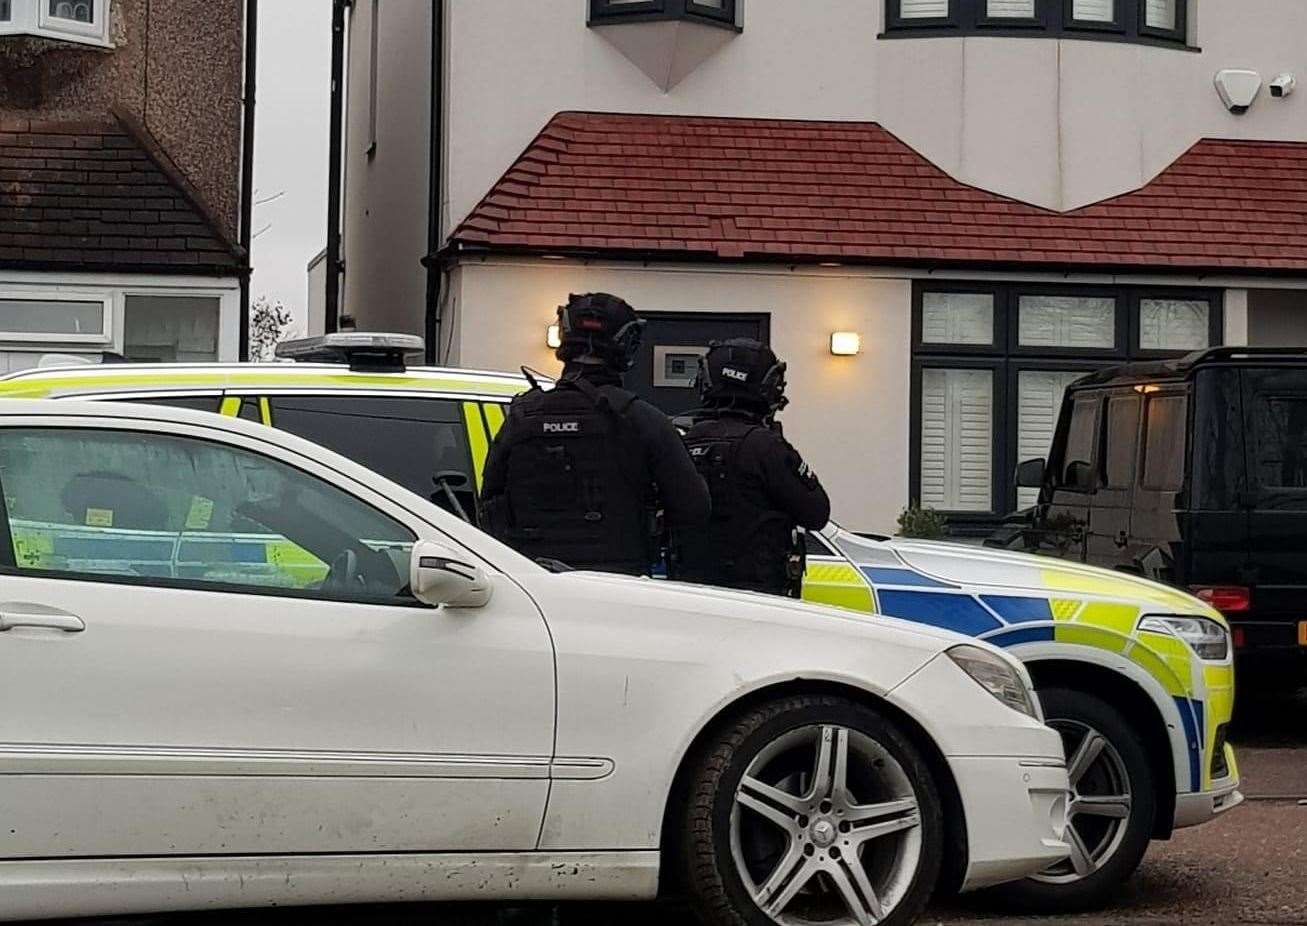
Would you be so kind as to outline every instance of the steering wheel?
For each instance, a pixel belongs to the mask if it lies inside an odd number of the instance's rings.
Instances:
[[[354,549],[345,549],[334,559],[322,584],[322,590],[341,594],[366,590],[366,580],[359,568],[359,559]]]

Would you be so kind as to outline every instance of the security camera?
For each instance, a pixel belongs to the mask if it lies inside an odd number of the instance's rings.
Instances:
[[[1248,111],[1261,89],[1262,81],[1260,74],[1253,70],[1228,69],[1219,71],[1215,77],[1215,85],[1222,102],[1231,113],[1240,115]]]
[[[1281,98],[1289,96],[1294,90],[1296,86],[1296,80],[1295,75],[1287,72],[1276,77],[1269,85],[1271,96],[1277,98]]]

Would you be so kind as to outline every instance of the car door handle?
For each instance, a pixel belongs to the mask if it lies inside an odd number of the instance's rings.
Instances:
[[[1129,541],[1128,534],[1124,531],[1120,531],[1116,536],[1114,540],[1116,547],[1123,548],[1128,545]]]
[[[32,628],[57,630],[69,633],[77,633],[85,630],[85,623],[79,617],[57,609],[39,605],[14,603],[15,604],[0,604],[0,633],[19,628]]]

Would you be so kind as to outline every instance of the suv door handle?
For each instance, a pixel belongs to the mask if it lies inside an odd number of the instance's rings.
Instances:
[[[58,630],[69,633],[77,633],[85,630],[85,624],[79,617],[60,610],[41,605],[21,603],[0,604],[0,633],[19,628],[34,628]]]
[[[1124,531],[1120,531],[1114,539],[1115,545],[1120,548],[1125,548],[1129,542],[1128,534]]]

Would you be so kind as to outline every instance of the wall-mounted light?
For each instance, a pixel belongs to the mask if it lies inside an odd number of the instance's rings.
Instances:
[[[836,331],[831,334],[830,341],[830,354],[837,356],[853,356],[859,354],[861,349],[861,338],[859,333],[850,331]]]
[[[562,342],[560,326],[556,324],[547,325],[545,341],[547,347],[555,350],[560,347]]]

